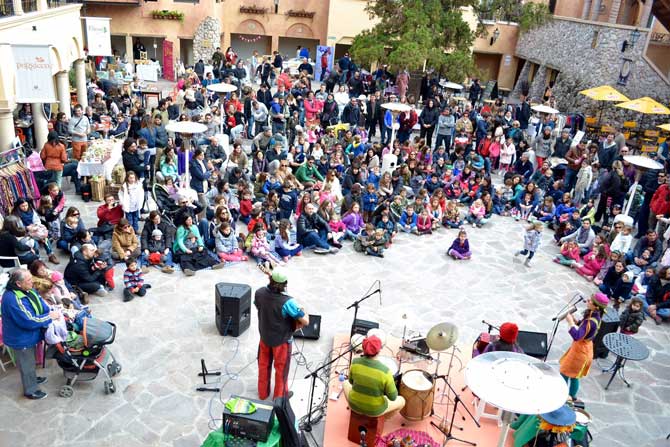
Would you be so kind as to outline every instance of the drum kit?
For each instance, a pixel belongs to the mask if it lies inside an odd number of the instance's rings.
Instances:
[[[489,329],[490,340],[480,335],[472,349],[478,351],[465,369],[465,386],[484,401],[501,409],[503,425],[497,445],[501,447],[505,445],[510,424],[515,414],[540,414],[555,410],[564,404],[568,394],[567,385],[555,368],[542,361],[526,355],[513,352],[497,351],[482,354],[486,344],[495,340]],[[453,434],[454,425],[459,407],[467,413],[476,425],[481,427],[451,384],[449,379],[458,339],[458,327],[445,321],[432,327],[423,340],[404,340],[400,351],[411,351],[415,358],[434,359],[429,355],[416,350],[416,341],[425,342],[430,351],[437,352],[436,366],[433,372],[418,368],[402,371],[403,357],[407,362],[411,358],[399,355],[395,357],[382,355],[376,356],[394,375],[400,396],[407,402],[400,413],[406,420],[414,422],[425,420],[437,414],[434,407],[437,383],[442,379],[446,385],[443,395],[449,396],[450,413],[440,418],[439,423],[429,422],[445,436],[442,446],[453,440],[472,445],[477,443],[457,438]],[[438,375],[440,355],[451,349],[451,357],[446,375]],[[577,415],[579,424],[587,425],[591,417],[581,409]],[[364,337],[355,333],[351,339],[352,349],[359,347]],[[376,335],[385,343],[386,335],[381,329],[371,329],[367,335]]]

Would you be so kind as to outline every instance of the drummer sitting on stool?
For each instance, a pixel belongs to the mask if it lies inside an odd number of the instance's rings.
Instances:
[[[524,353],[521,347],[518,345],[517,340],[519,330],[517,325],[510,322],[506,322],[501,325],[499,331],[499,338],[486,346],[484,353],[490,352],[503,351],[515,352],[520,353]]]
[[[376,358],[382,347],[382,343],[378,336],[369,336],[362,342],[363,356],[352,361],[348,382],[344,382],[343,389],[346,398],[352,411],[359,414],[374,417],[394,413],[402,409],[405,404],[405,399],[399,395],[391,372],[388,367]]]

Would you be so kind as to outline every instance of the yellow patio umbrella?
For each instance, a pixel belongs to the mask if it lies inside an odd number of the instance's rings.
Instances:
[[[656,126],[666,131],[669,131],[670,133],[670,123],[666,124],[664,124]]]
[[[601,122],[603,110],[605,106],[605,102],[617,102],[630,101],[627,97],[609,85],[603,85],[601,86],[581,91],[578,93],[596,101],[603,102],[600,106],[600,110],[598,122]]]
[[[612,87],[608,85],[603,85],[601,86],[585,90],[579,92],[579,94],[589,97],[591,99],[598,101],[606,101],[619,102],[630,101],[627,97]]]
[[[635,111],[644,114],[662,114],[660,115],[670,114],[670,109],[666,107],[662,104],[648,97],[643,97],[634,100],[620,103],[615,106]]]

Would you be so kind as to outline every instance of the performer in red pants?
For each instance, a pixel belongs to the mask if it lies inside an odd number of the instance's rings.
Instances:
[[[268,286],[258,289],[255,294],[254,304],[258,310],[258,315],[260,338],[258,356],[258,395],[261,400],[267,399],[270,393],[270,376],[273,363],[275,371],[275,382],[273,399],[288,394],[288,386],[287,379],[290,367],[291,349],[293,339],[292,335],[295,330],[309,324],[309,317],[291,296],[285,293],[287,285],[287,275],[280,269],[275,269],[271,275]]]

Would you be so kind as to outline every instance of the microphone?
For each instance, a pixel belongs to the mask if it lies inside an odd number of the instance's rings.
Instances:
[[[572,314],[576,312],[577,311],[577,307],[573,305],[552,319],[552,321],[561,321],[566,318],[568,314]]]
[[[378,290],[379,294],[379,298],[380,306],[382,306],[382,295],[381,286],[381,282],[379,282]]]

